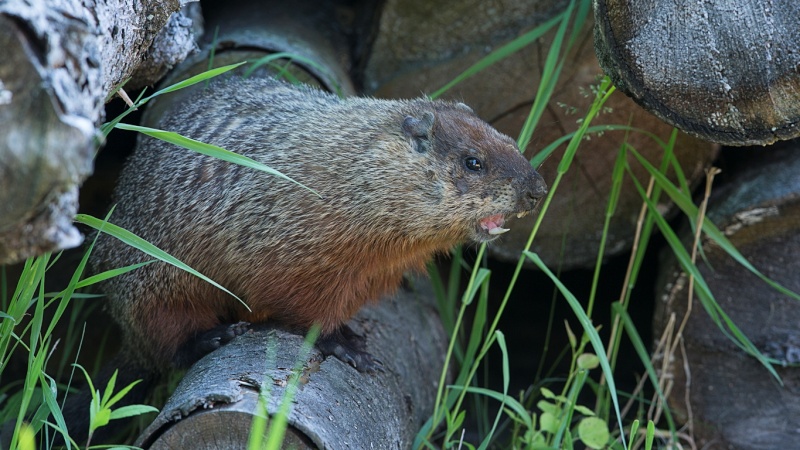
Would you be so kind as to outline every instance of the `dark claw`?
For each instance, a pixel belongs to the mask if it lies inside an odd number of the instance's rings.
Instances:
[[[316,345],[325,356],[334,356],[343,362],[350,365],[360,372],[365,372],[373,374],[379,372],[385,372],[382,362],[366,351],[366,339],[352,331],[348,326],[344,325],[335,332],[319,338]]]
[[[411,281],[407,276],[403,276],[400,287],[403,291],[408,292],[413,292],[414,290],[413,285]]]
[[[358,366],[355,359],[349,354],[342,354],[341,350],[335,353],[337,357],[338,357],[353,367],[357,368]]]
[[[232,339],[237,336],[240,336],[247,332],[250,328],[250,323],[242,321],[236,323],[229,326],[228,328],[233,334],[228,341]]]
[[[215,350],[221,346],[221,341],[220,337],[216,336],[216,337],[207,338],[200,340],[196,341],[195,349],[197,354],[207,354]]]
[[[250,324],[246,322],[239,322],[234,324],[222,324],[204,332],[200,333],[183,344],[174,357],[174,364],[179,367],[187,367],[195,362],[207,354],[219,348],[223,345],[229,342],[237,336],[244,334],[249,329]]]

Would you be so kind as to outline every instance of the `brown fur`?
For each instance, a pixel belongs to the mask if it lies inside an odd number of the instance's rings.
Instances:
[[[357,98],[342,100],[332,95],[271,80],[239,80],[216,83],[171,110],[160,127],[252,157],[317,190],[322,198],[279,178],[207,157],[149,138],[143,138],[124,171],[117,190],[117,206],[111,221],[146,239],[233,291],[248,303],[249,312],[232,297],[177,268],[158,262],[106,282],[112,314],[123,328],[126,351],[141,364],[155,369],[169,365],[182,344],[194,335],[225,322],[275,320],[291,326],[308,327],[317,322],[327,334],[344,324],[362,305],[396,289],[407,270],[422,270],[431,256],[466,241],[484,241],[494,238],[480,229],[477,221],[487,216],[531,211],[546,189],[541,178],[520,154],[513,141],[479,119],[464,105],[424,100],[394,101]],[[151,259],[112,238],[101,236],[92,258],[101,270]],[[486,169],[476,173],[465,168],[465,157],[478,156]]]

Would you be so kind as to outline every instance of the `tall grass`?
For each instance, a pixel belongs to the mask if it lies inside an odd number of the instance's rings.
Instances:
[[[69,448],[79,446],[69,437],[61,409],[64,405],[57,400],[69,389],[69,385],[61,385],[48,374],[47,368],[58,341],[54,341],[54,331],[73,299],[86,296],[76,293],[77,289],[91,285],[98,280],[112,276],[124,269],[103,273],[89,279],[82,279],[93,244],[84,253],[71,278],[63,290],[53,293],[45,292],[45,275],[59,257],[48,254],[28,259],[24,264],[12,294],[4,266],[0,293],[2,308],[0,330],[0,381],[12,357],[19,358],[20,353],[27,354],[27,370],[23,380],[5,383],[0,391],[1,416],[4,423],[14,423],[10,436],[4,436],[10,449],[32,450],[36,448],[48,448],[54,443],[55,434],[59,434]],[[113,381],[101,390],[92,388],[93,398],[91,411],[86,412],[92,416],[90,433],[111,421],[152,411],[150,407],[138,405],[116,409],[111,408],[131,387],[125,385],[118,393]],[[63,360],[56,370],[60,372],[64,370]]]
[[[696,248],[700,231],[774,289],[795,299],[797,295],[764,276],[746,260],[693,202],[689,183],[674,155],[677,130],[666,141],[647,131],[624,125],[591,126],[614,89],[607,78],[594,88],[595,100],[580,123],[579,129],[557,140],[532,157],[531,164],[536,168],[566,142],[567,148],[558,165],[557,173],[494,317],[487,317],[488,288],[492,273],[484,260],[485,245],[480,247],[463,294],[457,295],[462,267],[468,266],[459,248],[453,254],[452,268],[446,282],[433,265],[429,268],[446,330],[451,334],[445,370],[455,366],[458,371],[453,384],[446,386],[443,372],[433,415],[421,429],[414,444],[418,448],[455,448],[468,447],[485,448],[492,444],[499,448],[572,448],[578,440],[589,448],[653,448],[655,435],[661,436],[663,447],[676,448],[681,438],[663,392],[664,383],[652,362],[649,350],[627,312],[649,242],[656,231],[664,236],[684,271],[689,274],[701,304],[720,330],[743,350],[761,362],[769,373],[778,378],[769,360],[760,353],[720,307],[696,266],[695,251],[689,252],[655,206],[665,194],[697,228]],[[589,297],[579,300],[530,248],[564,174],[573,169],[572,162],[585,136],[609,131],[644,134],[663,151],[660,166],[654,166],[625,140],[618,150],[592,282]],[[531,399],[515,399],[508,394],[508,357],[503,334],[497,326],[526,261],[531,262],[550,278],[581,324],[581,334],[577,336],[567,327],[569,339],[570,369],[560,393],[556,394],[545,387],[533,391],[536,409],[525,408]],[[554,35],[544,66],[537,94],[518,140],[520,149],[526,148],[548,102],[567,55],[588,12],[589,1],[571,2],[563,13],[487,56],[431,96],[440,96],[458,83],[514,53],[549,32]],[[642,207],[625,277],[618,300],[611,307],[612,325],[609,340],[604,343],[598,335],[594,322],[597,287],[603,282],[602,271],[608,234],[625,179],[631,179],[642,200]],[[613,379],[623,337],[631,342],[645,369],[654,397],[646,417],[624,417],[637,393],[619,393]],[[487,397],[499,402],[498,415],[492,418],[483,404],[473,414],[473,423],[483,424],[484,435],[480,442],[464,443],[462,437],[466,421],[464,402],[466,395]],[[479,386],[476,376],[490,347],[498,345],[501,354],[502,392]],[[591,408],[577,404],[577,393],[589,386],[597,403]],[[632,164],[640,164],[651,177],[646,189],[633,174]],[[494,436],[502,413],[511,432],[503,436]],[[467,308],[474,308],[472,325],[463,323]],[[622,395],[631,399],[623,410],[619,405]],[[597,366],[601,371],[593,379],[587,375]],[[666,175],[672,169],[678,184],[670,181]],[[647,420],[647,430],[639,430],[639,420]],[[543,380],[531,380],[531,386],[543,386]],[[671,345],[672,352],[680,335],[680,328]],[[551,322],[548,329],[559,333]],[[656,430],[656,421],[665,430]]]

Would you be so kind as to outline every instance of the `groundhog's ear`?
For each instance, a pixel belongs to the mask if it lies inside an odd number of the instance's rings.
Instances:
[[[472,108],[466,104],[461,102],[457,102],[459,103],[455,103],[455,106],[463,111],[471,114],[475,114]]]
[[[415,148],[418,152],[423,153],[430,150],[432,138],[432,131],[435,118],[433,113],[429,112],[425,112],[420,119],[410,116],[405,118],[402,126],[403,130],[408,136],[413,138]]]

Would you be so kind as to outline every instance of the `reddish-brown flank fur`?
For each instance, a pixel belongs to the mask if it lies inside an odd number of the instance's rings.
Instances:
[[[420,270],[433,255],[465,241],[485,241],[494,238],[478,226],[480,219],[497,214],[511,215],[532,210],[545,190],[543,181],[519,153],[513,141],[479,120],[465,105],[424,100],[392,101],[358,98],[343,100],[331,95],[270,80],[220,81],[169,111],[159,127],[245,155],[274,168],[320,192],[321,198],[287,181],[250,169],[233,165],[144,137],[123,173],[116,193],[118,204],[110,220],[160,247],[244,298],[250,312],[229,295],[172,266],[158,262],[108,281],[104,287],[111,300],[111,312],[123,329],[125,350],[139,363],[154,370],[168,365],[182,344],[196,334],[222,323],[274,321],[305,328],[319,322],[324,333],[331,333],[348,320],[362,305],[396,289],[405,271]],[[111,238],[101,236],[92,259],[98,269],[108,269],[151,259]],[[479,159],[481,171],[468,168],[467,158]]]

